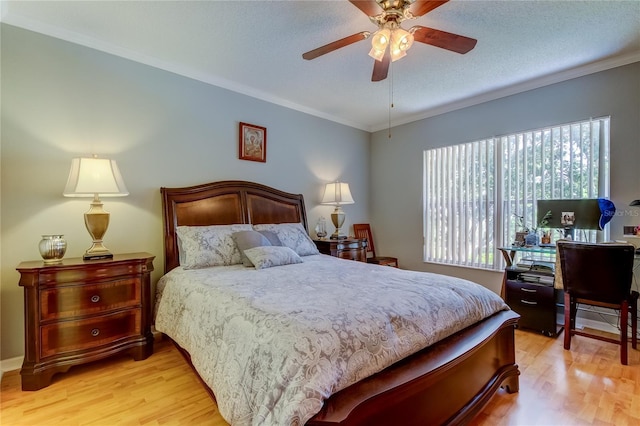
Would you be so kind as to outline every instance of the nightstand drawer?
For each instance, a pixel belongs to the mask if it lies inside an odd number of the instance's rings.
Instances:
[[[89,280],[96,280],[114,278],[125,276],[129,276],[145,272],[145,265],[141,264],[126,264],[112,265],[105,262],[102,263],[88,264],[86,268],[73,268],[57,270],[51,270],[41,271],[39,275],[39,282],[40,286],[57,285],[68,283],[77,283],[85,282]]]
[[[361,257],[360,252],[359,250],[345,250],[337,253],[336,257],[343,259],[350,260],[361,261]]]
[[[344,249],[346,250],[342,250],[338,251],[336,257],[343,259],[359,261],[361,261],[362,254],[362,250],[360,249]]]
[[[332,240],[314,240],[315,243],[320,253],[329,255],[343,259],[366,262],[366,255],[367,239],[362,239],[348,238],[350,239]]]
[[[81,316],[130,307],[138,306],[141,300],[139,278],[130,278],[111,282],[97,284],[52,288],[40,291],[40,316],[43,321]]]
[[[141,325],[141,313],[140,309],[134,309],[77,321],[66,321],[40,327],[41,345],[41,351],[40,356],[43,358],[48,356],[89,349],[108,344],[112,345],[119,340],[140,335]]]

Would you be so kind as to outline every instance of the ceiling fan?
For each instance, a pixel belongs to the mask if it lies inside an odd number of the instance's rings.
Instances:
[[[411,20],[422,16],[449,1],[445,0],[348,0],[355,6],[367,15],[378,28],[376,32],[363,31],[338,40],[305,53],[301,56],[308,61],[338,49],[368,38],[372,36],[372,47],[369,55],[375,59],[372,76],[372,81],[380,81],[386,79],[390,63],[405,56],[407,51],[411,46],[414,40],[420,42],[463,54],[467,53],[475,47],[477,40],[463,36],[431,28],[416,25],[407,30],[401,28],[401,23],[405,20]]]

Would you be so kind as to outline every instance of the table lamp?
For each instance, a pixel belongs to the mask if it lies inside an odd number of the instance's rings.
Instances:
[[[332,239],[344,239],[348,237],[340,230],[345,220],[345,214],[341,207],[344,204],[352,204],[354,203],[348,183],[335,182],[326,184],[325,191],[322,199],[321,204],[334,205],[335,209],[331,214],[331,219],[336,229],[334,233],[329,237]]]
[[[112,197],[125,196],[129,194],[115,161],[95,156],[90,158],[73,158],[69,175],[63,195],[67,197],[93,197],[90,209],[84,215],[86,227],[93,240],[93,244],[85,253],[83,257],[86,260],[112,258],[113,254],[103,245],[103,239],[108,227],[110,214],[104,210],[100,197]]]

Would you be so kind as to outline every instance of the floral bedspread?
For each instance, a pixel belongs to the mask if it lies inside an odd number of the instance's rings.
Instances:
[[[399,360],[507,307],[500,297],[484,287],[465,280],[442,275],[402,270],[335,258],[323,255],[304,256],[302,263],[257,270],[239,265],[190,270],[174,269],[158,282],[156,327],[189,352],[194,366],[202,378],[214,392],[221,415],[233,425],[302,425],[321,409],[324,400],[337,391],[379,371]]]

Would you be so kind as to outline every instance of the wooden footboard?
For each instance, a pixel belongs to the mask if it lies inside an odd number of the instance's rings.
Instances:
[[[519,371],[515,361],[514,328],[519,317],[514,311],[503,311],[436,344],[384,370],[333,395],[326,401],[322,410],[308,422],[308,426],[345,425],[389,425],[394,424],[413,425],[465,424],[475,416],[502,385],[510,393],[518,391]]]

